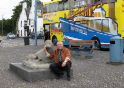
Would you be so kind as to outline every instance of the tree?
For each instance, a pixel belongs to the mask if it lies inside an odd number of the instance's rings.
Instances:
[[[21,3],[13,9],[13,14],[11,19],[13,23],[14,27],[13,26],[13,31],[16,32],[16,26],[18,25],[16,25],[19,18],[20,14],[22,10],[22,4]]]
[[[2,20],[3,22],[3,34],[5,35],[10,32],[14,32],[15,34],[16,30],[16,22],[17,22],[22,9],[22,5],[20,4],[14,8],[13,11],[13,16],[12,14],[11,19],[6,19],[0,20],[0,34],[2,34]]]

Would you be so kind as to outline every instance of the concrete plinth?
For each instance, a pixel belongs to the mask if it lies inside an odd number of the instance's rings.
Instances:
[[[54,79],[55,79],[55,75],[50,71],[49,66],[44,67],[41,69],[31,69],[26,67],[21,63],[11,63],[10,66],[10,70],[11,70],[21,77],[23,79],[30,82],[39,80]]]

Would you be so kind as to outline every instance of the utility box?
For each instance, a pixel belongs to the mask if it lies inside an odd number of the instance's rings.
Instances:
[[[110,63],[123,63],[123,39],[121,37],[117,36],[116,36],[110,39]]]

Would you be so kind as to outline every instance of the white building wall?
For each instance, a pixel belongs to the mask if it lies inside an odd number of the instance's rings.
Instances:
[[[32,0],[32,4],[29,16],[30,21],[29,28],[31,32],[34,32],[34,25],[35,11],[35,0]],[[42,31],[43,31],[43,18],[41,18],[37,16],[37,32]]]
[[[29,27],[29,29],[32,33],[34,29],[34,19],[35,13],[34,15],[35,10],[34,5],[35,7],[35,0],[32,0],[32,3],[29,16],[29,22],[30,20],[29,24],[30,22]]]
[[[25,21],[27,21],[27,18],[25,10],[27,7],[27,3],[25,1],[22,6],[22,11],[19,18],[18,25],[18,29],[19,37],[23,37],[28,35],[27,34],[24,28]]]
[[[25,10],[27,8],[27,4],[25,1],[23,4],[22,11],[20,15],[20,17],[18,23],[18,29],[19,37],[23,37],[28,35],[27,34],[24,28],[24,21],[25,21],[27,21],[27,27],[28,26],[29,26],[29,30],[30,32],[34,32],[34,25],[35,11],[35,6],[34,8],[35,4],[35,0],[32,0],[32,3],[29,15],[29,19],[28,22],[27,19],[27,18]],[[42,31],[43,31],[43,18],[37,16],[37,32]]]

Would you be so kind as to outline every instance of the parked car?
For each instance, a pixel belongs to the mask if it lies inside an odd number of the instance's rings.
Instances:
[[[0,35],[0,44],[2,41],[2,37]]]
[[[16,37],[16,35],[12,33],[8,33],[7,35],[7,39],[15,39]]]
[[[37,39],[43,39],[44,37],[44,33],[42,32],[37,32]],[[30,36],[31,36],[32,39],[35,39],[35,33],[33,31]]]

